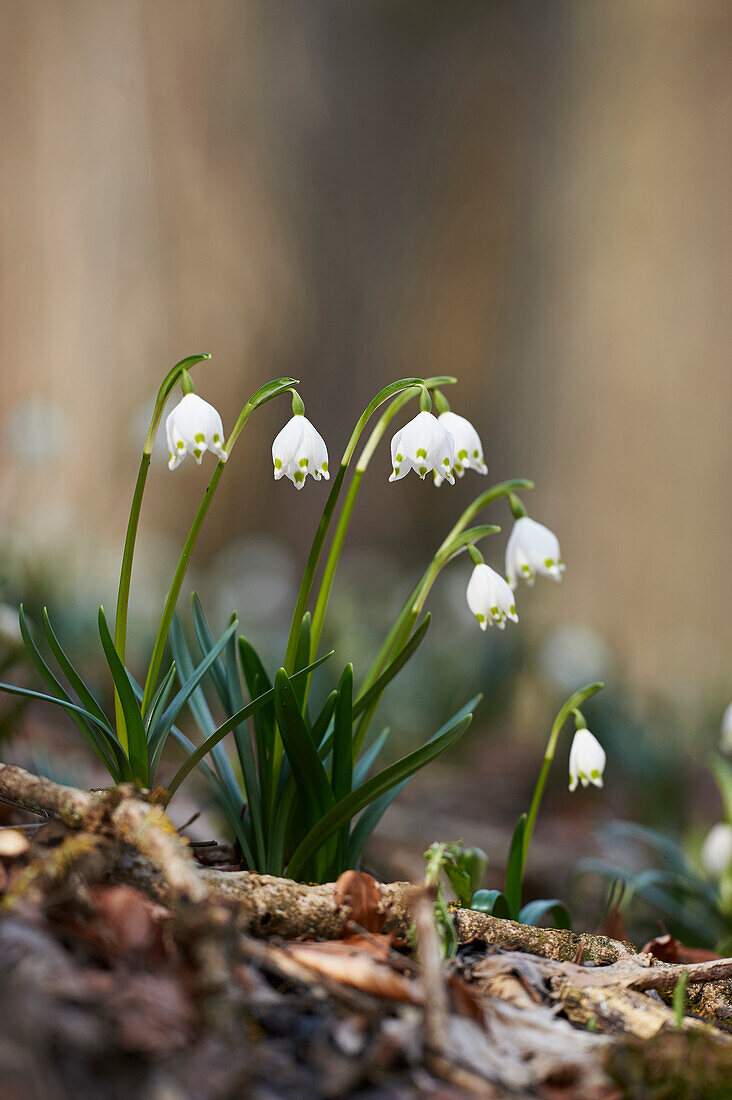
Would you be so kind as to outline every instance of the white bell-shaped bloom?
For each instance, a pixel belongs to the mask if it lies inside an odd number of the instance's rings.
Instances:
[[[513,592],[502,576],[485,563],[475,565],[466,592],[468,606],[477,619],[480,628],[485,631],[488,625],[495,625],[504,630],[507,619],[518,622]]]
[[[465,469],[472,469],[481,474],[486,475],[488,470],[483,457],[483,449],[481,441],[476,430],[469,420],[451,411],[445,411],[439,415],[438,421],[452,436],[454,440],[454,451],[455,463],[452,471],[460,477],[464,477]],[[444,479],[442,473],[435,469],[434,481],[436,485],[440,485]]]
[[[727,872],[732,866],[732,826],[725,823],[718,823],[712,827],[704,841],[701,851],[702,863],[709,874],[715,878],[719,878]]]
[[[454,484],[453,468],[455,459],[453,437],[431,412],[422,411],[397,432],[391,440],[392,473],[388,481],[392,482],[405,477],[412,468],[422,479],[429,471],[434,471],[451,484]]]
[[[721,739],[720,746],[723,751],[728,752],[732,752],[732,703],[730,703],[724,713],[721,725]]]
[[[557,537],[546,527],[527,516],[516,519],[506,547],[506,573],[510,586],[515,589],[520,576],[528,585],[533,585],[537,573],[559,582],[565,569]]]
[[[200,466],[204,452],[210,450],[222,461],[226,462],[227,454],[224,448],[224,435],[221,417],[214,407],[194,393],[187,393],[166,418],[166,431],[169,455],[169,469],[173,470],[183,461],[187,454],[192,454]]]
[[[323,478],[329,481],[328,458],[327,448],[323,438],[304,414],[295,414],[276,436],[272,446],[272,454],[275,481],[284,476],[288,477],[298,490],[303,487],[308,473],[317,481]]]
[[[601,745],[592,733],[585,728],[576,731],[571,747],[569,761],[569,790],[574,791],[580,781],[583,787],[587,787],[590,783],[601,788],[603,784],[603,776],[606,760],[606,755]]]

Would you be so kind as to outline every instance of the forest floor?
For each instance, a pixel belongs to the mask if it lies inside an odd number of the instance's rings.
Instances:
[[[349,871],[335,883],[317,887],[251,874],[227,863],[230,853],[212,843],[191,845],[182,838],[155,803],[127,790],[88,792],[60,786],[8,765],[0,765],[0,1100],[65,1100],[72,1097],[202,1100],[298,1098],[518,1097],[587,1100],[732,1097],[732,959],[692,958],[667,937],[642,952],[622,940],[529,927],[456,908],[453,917],[461,946],[454,960],[442,961],[430,890],[420,883],[381,883],[368,875]],[[685,997],[673,994],[683,974]]]

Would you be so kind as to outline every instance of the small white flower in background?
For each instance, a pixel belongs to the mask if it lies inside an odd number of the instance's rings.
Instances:
[[[481,474],[486,475],[488,470],[483,457],[483,449],[481,441],[476,430],[469,420],[449,410],[438,415],[438,422],[452,435],[454,442],[454,454],[455,462],[453,470],[459,477],[463,477],[466,469],[472,469]],[[436,485],[440,485],[444,479],[442,473],[435,468],[434,480]]]
[[[718,878],[725,874],[732,865],[732,826],[725,823],[720,823],[713,826],[706,837],[701,850],[701,857],[704,867],[711,876]]]
[[[166,418],[166,431],[169,455],[168,467],[172,471],[183,461],[187,454],[192,454],[200,466],[204,452],[210,450],[222,461],[226,462],[227,454],[223,448],[224,435],[221,417],[213,406],[194,393],[187,393]]]
[[[519,576],[529,585],[533,585],[537,573],[559,582],[565,569],[557,537],[546,527],[527,516],[523,516],[515,521],[513,528],[506,547],[506,574],[511,588],[516,588]]]
[[[322,437],[304,414],[298,413],[293,416],[277,435],[272,446],[272,454],[275,481],[286,475],[298,489],[302,488],[309,473],[317,482],[322,478],[329,479],[327,447]]]
[[[430,411],[423,410],[395,434],[391,442],[392,473],[388,481],[392,482],[401,479],[412,469],[423,479],[429,471],[434,471],[451,484],[454,484],[453,466],[455,461],[453,436]]]
[[[476,617],[481,629],[485,631],[487,626],[494,624],[504,630],[507,619],[518,622],[513,592],[502,576],[485,563],[475,565],[467,589],[466,597],[469,608]]]
[[[587,728],[581,728],[576,731],[571,747],[569,761],[569,787],[570,793],[577,788],[579,781],[585,789],[590,783],[601,788],[603,784],[603,777],[606,761],[606,755],[601,745],[592,733]]]
[[[724,713],[721,725],[721,739],[720,746],[723,751],[728,752],[732,752],[732,703],[730,703]]]

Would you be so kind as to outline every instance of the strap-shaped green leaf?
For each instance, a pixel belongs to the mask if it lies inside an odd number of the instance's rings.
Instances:
[[[553,919],[552,927],[571,930],[571,920],[569,912],[565,904],[560,899],[538,899],[528,903],[521,908],[518,918],[521,923],[529,925],[537,925],[542,918],[548,915],[552,915]]]
[[[293,671],[297,672],[308,664],[310,659],[311,631],[311,613],[307,610],[303,615],[296,652]],[[307,685],[307,678],[300,681],[295,689],[295,692],[298,702],[301,707],[305,696]]]
[[[353,715],[356,717],[369,707],[375,700],[379,699],[390,682],[411,658],[423,640],[430,625],[431,616],[428,612],[422,622],[396,657],[368,690],[360,695],[353,704]]]
[[[220,725],[215,731],[198,746],[185,762],[168,785],[169,800],[189,773],[213,748],[227,734],[274,700],[274,689],[270,688]],[[318,668],[332,656],[332,651],[324,655],[301,671],[297,676],[304,676]]]
[[[354,767],[354,786],[360,785],[367,777],[371,769],[378,758],[390,734],[390,728],[386,727],[363,753]]]
[[[163,713],[151,735],[151,745],[154,751],[160,742],[165,740],[172,725],[176,720],[179,713],[211,667],[236,629],[238,623],[234,621],[204,658],[196,667],[188,678],[183,684]]]
[[[444,732],[440,732],[424,745],[401,759],[364,783],[329,811],[302,840],[289,862],[287,870],[290,877],[297,879],[313,853],[333,835],[343,824],[385,792],[409,777],[458,741],[469,726],[472,714],[450,724]]]
[[[339,802],[352,792],[353,782],[353,666],[349,663],[344,669],[338,687],[338,698],[335,706],[333,731],[334,735],[332,764],[331,785],[334,801]],[[342,826],[338,833],[335,874],[339,871],[345,859],[350,828],[350,818]]]
[[[408,778],[384,793],[363,810],[351,831],[347,847],[346,864],[347,868],[355,868],[360,860],[363,849],[375,827],[391,804],[407,784]]]
[[[517,921],[521,905],[522,887],[524,864],[524,833],[527,817],[525,813],[519,818],[513,834],[507,865],[504,893],[512,919]]]
[[[106,620],[103,607],[99,607],[98,624],[100,637],[107,661],[124,713],[129,741],[129,758],[134,778],[147,787],[149,781],[147,741],[140,706],[136,698],[129,676],[116,651]]]
[[[194,660],[190,652],[179,617],[175,615],[171,624],[170,642],[176,665],[180,682],[184,683],[192,675],[195,665]],[[231,800],[237,802],[240,797],[238,782],[223,746],[216,744],[211,753],[214,768],[225,787]],[[200,684],[191,695],[188,704],[204,737],[210,737],[218,726],[210,711],[203,688]]]
[[[169,697],[176,671],[175,661],[173,661],[170,668],[163,678],[151,702],[149,710],[143,719],[149,742],[151,735],[151,731],[154,731],[167,703]]]
[[[243,723],[234,727],[233,734],[239,760],[256,845],[258,866],[264,870],[266,859],[266,851],[260,782],[248,724]],[[225,663],[227,687],[231,701],[231,710],[235,713],[243,708],[244,703],[238,664],[236,638],[232,636],[225,649]]]
[[[95,718],[84,708],[75,706],[70,696],[46,662],[34,640],[28,624],[22,603],[19,608],[19,624],[23,640],[29,656],[40,676],[56,700],[66,703],[65,709],[104,764],[115,782],[119,782],[121,772],[106,736],[106,726],[100,726],[100,720]],[[104,736],[100,733],[100,729],[104,730]],[[89,718],[94,718],[90,725]]]
[[[61,644],[51,624],[47,609],[44,606],[42,614],[43,628],[49,645],[62,671],[79,698],[81,703],[88,713],[94,717],[105,734],[105,739],[115,759],[122,781],[132,778],[128,759],[119,741],[105,712],[74,666]]]
[[[275,677],[274,694],[275,716],[285,750],[302,802],[307,808],[311,824],[320,819],[334,804],[330,783],[309,729],[302,715],[295,691],[285,670],[281,667]]]
[[[334,690],[327,698],[320,712],[311,728],[312,737],[314,742],[319,748],[321,759],[325,758],[332,749],[332,737],[325,738],[333,716],[338,695],[338,691]]]
[[[214,646],[214,639],[206,618],[201,602],[195,591],[191,596],[191,607],[195,633],[203,657],[209,653]],[[221,661],[217,660],[211,667],[210,674],[219,697],[226,713],[231,713],[236,709],[231,698],[227,681],[226,672]],[[227,630],[236,620],[236,616],[232,615],[227,625]]]
[[[269,806],[271,798],[272,783],[271,766],[271,757],[273,749],[275,724],[273,698],[272,694],[272,702],[256,711],[253,718],[259,773],[263,804]],[[258,655],[249,641],[241,635],[238,640],[240,660],[250,698],[255,699],[272,689],[272,683]]]

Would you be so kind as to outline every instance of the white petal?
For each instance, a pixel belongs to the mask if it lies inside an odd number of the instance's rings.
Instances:
[[[477,432],[469,420],[451,411],[446,411],[440,415],[439,421],[454,438],[454,460],[461,466],[460,477],[466,467],[485,475],[488,471],[483,458],[483,447]]]

